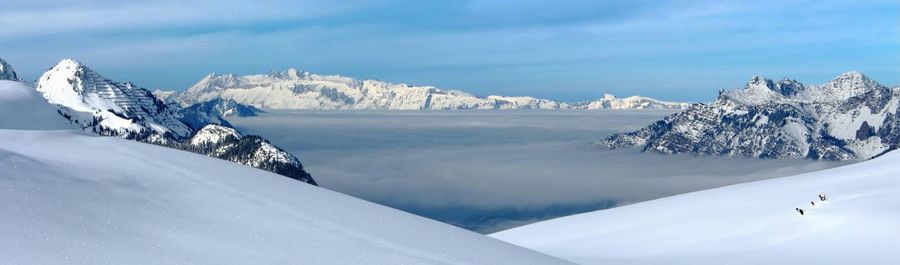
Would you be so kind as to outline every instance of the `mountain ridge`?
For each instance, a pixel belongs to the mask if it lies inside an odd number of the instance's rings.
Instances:
[[[900,106],[900,90],[887,88],[859,72],[853,71],[844,73],[824,84],[807,86],[788,78],[777,81],[753,76],[742,90],[720,90],[719,95],[713,103],[693,105],[685,111],[670,115],[662,120],[636,131],[615,134],[595,143],[608,148],[625,148],[638,147],[645,151],[664,153],[690,153],[769,158],[804,158],[834,160],[849,160],[868,159],[900,147],[900,118],[898,110]]]
[[[265,74],[238,76],[233,74],[222,74],[210,73],[183,92],[162,91],[158,93],[171,98],[183,106],[204,102],[219,98],[233,100],[239,103],[262,109],[282,110],[301,109],[325,110],[330,109],[376,109],[399,110],[453,110],[476,109],[643,109],[647,108],[660,109],[683,109],[689,107],[688,103],[667,102],[650,98],[637,96],[622,98],[604,96],[598,100],[586,102],[570,103],[526,96],[508,96],[492,95],[480,97],[458,90],[444,90],[431,86],[413,86],[402,83],[393,83],[369,79],[357,79],[336,75],[319,75],[290,68],[283,71],[275,71]]]

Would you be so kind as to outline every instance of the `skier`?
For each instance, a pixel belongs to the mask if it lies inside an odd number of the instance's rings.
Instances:
[[[811,206],[815,206],[815,205],[814,201],[810,201],[810,203],[813,205]]]
[[[796,208],[794,209],[802,215],[804,215],[804,210],[799,208]]]

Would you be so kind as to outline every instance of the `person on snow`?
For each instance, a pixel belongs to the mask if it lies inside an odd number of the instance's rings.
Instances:
[[[810,201],[810,203],[813,205],[811,206],[815,206],[815,205],[814,201]]]
[[[804,215],[804,210],[799,208],[796,208],[794,209],[802,215]]]

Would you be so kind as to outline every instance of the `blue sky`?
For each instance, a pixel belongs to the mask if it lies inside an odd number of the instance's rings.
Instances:
[[[469,91],[476,94],[528,95],[568,101],[589,100],[609,91],[620,96],[638,94],[673,100],[711,100],[719,88],[739,88],[753,75],[777,78],[788,76],[806,83],[822,83],[845,71],[858,70],[886,85],[900,85],[900,1],[871,1],[534,1],[530,0],[510,1],[231,1],[117,1],[103,0],[59,1],[3,0],[0,18],[0,56],[10,62],[22,76],[32,80],[61,58],[76,58],[109,77],[151,88],[183,90],[209,72],[251,74],[292,67],[322,74],[334,74]]]

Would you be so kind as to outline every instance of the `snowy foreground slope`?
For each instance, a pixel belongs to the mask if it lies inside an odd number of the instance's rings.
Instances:
[[[16,82],[0,81],[0,182],[0,263],[7,264],[566,264],[557,259],[487,237],[309,185],[268,172],[193,153],[111,137],[93,136],[81,131],[57,129],[69,126],[31,87]],[[15,115],[31,115],[28,120]]]
[[[900,189],[900,152],[894,151],[878,158],[848,166],[783,178],[749,183],[690,193],[626,206],[555,219],[496,233],[494,237],[581,264],[896,264],[900,259]],[[821,204],[816,196],[825,192],[831,199]],[[798,206],[807,212],[802,216],[795,211]]]

